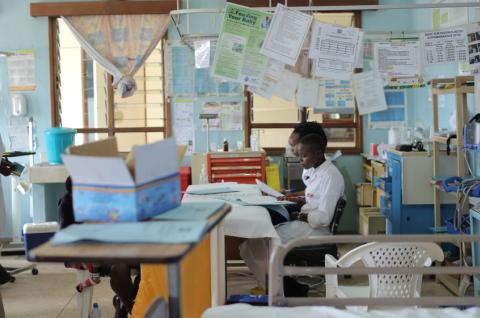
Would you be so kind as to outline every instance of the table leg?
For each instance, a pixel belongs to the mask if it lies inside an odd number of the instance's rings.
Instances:
[[[169,318],[182,318],[181,290],[180,269],[180,263],[172,263],[168,265],[168,285],[169,299],[168,303],[169,309]]]

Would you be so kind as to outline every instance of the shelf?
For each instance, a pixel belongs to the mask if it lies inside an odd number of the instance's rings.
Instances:
[[[438,143],[445,144],[446,146],[448,137],[444,136],[433,136],[433,141]],[[451,138],[450,140],[450,144],[453,145],[457,145],[457,139],[455,138]]]
[[[455,86],[454,86],[450,88],[432,88],[432,94],[441,95],[456,94],[457,92]]]

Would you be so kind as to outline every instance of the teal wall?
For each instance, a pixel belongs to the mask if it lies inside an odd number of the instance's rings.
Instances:
[[[26,0],[0,0],[0,28],[2,32],[0,43],[0,50],[5,51],[24,49],[31,49],[35,50],[37,90],[30,92],[25,92],[29,105],[30,113],[35,119],[37,127],[37,138],[40,152],[44,150],[43,141],[43,131],[50,126],[49,69],[48,50],[48,29],[47,18],[32,18],[29,14],[29,7],[31,2],[41,2]],[[427,9],[420,10],[397,10],[364,12],[362,15],[363,29],[378,31],[403,31],[426,30],[431,29],[431,10]],[[346,190],[349,200],[349,204],[341,225],[341,231],[352,232],[358,230],[358,210],[354,203],[355,199],[354,184],[362,180],[362,160],[360,156],[350,156],[344,155],[339,160],[337,164],[344,176],[347,185]],[[425,127],[431,127],[431,109],[428,88],[408,89],[408,119],[410,126],[419,121],[423,122]],[[182,16],[180,20],[180,29],[182,33],[217,33],[220,29],[223,14],[196,14],[188,16]],[[0,57],[0,131],[5,143],[7,136],[7,120],[5,110],[9,105],[9,95],[6,88],[7,78],[6,59]],[[364,150],[368,151],[370,143],[379,143],[387,141],[387,129],[367,129],[368,121],[363,118],[364,132],[363,136]],[[454,76],[457,72],[457,65],[434,66],[426,70],[427,79],[439,76]],[[189,1],[181,0],[182,7],[186,8],[188,3],[190,8],[215,7],[224,7],[225,1],[221,0]],[[448,119],[453,108],[453,99],[447,99],[445,108],[441,112],[441,125],[447,127]],[[24,197],[22,207],[24,223],[29,221],[27,201]],[[227,138],[232,145],[242,138],[242,134],[230,133]],[[9,179],[1,178],[5,193],[10,193]],[[172,26],[169,30],[169,40],[178,39],[178,34]],[[54,194],[48,196],[47,201],[57,202],[58,196],[54,190]],[[380,0],[381,4],[398,3],[398,0]],[[7,215],[10,216],[10,200],[7,194]],[[204,145],[199,144],[197,149],[203,149]],[[39,154],[35,158],[39,162]]]

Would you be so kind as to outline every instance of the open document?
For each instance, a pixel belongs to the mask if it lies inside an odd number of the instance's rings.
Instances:
[[[261,191],[266,194],[270,196],[272,196],[276,198],[284,196],[283,194],[277,191],[266,184],[258,179],[256,179],[256,183]]]

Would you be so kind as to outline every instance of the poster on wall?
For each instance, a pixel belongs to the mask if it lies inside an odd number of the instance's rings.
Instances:
[[[271,27],[268,31],[267,35],[261,49],[261,53],[269,57],[282,62],[288,65],[294,66],[296,63],[310,28],[313,18],[312,16],[290,8],[279,3],[276,8]]]
[[[385,90],[385,98],[387,106],[387,109],[383,111],[373,113],[369,115],[369,128],[381,128],[400,127],[406,124],[407,113],[406,90]]]
[[[450,27],[463,25],[468,23],[468,8],[464,7],[454,7],[452,8],[436,8],[432,9],[432,21],[434,29],[438,29]],[[434,3],[454,3],[459,2],[458,0],[435,0]]]
[[[412,42],[378,42],[374,44],[373,53],[374,69],[381,74],[386,83],[391,86],[404,86],[419,85],[423,83],[423,79],[421,75],[421,53],[419,41],[414,41]]]
[[[210,128],[209,126],[210,131],[220,130],[233,131],[243,130],[242,119],[242,104],[236,101],[220,102],[212,102],[208,101],[203,103],[201,113],[218,114],[218,118],[209,121]],[[202,130],[206,132],[207,125],[205,120],[202,124]]]
[[[480,23],[475,23],[467,25],[467,30],[468,52],[468,59],[471,71],[475,74],[478,74],[480,69]]]
[[[177,145],[186,145],[187,147],[186,156],[191,156],[195,149],[195,135],[194,112],[194,104],[192,99],[182,98],[177,98],[173,100],[174,110],[174,118],[173,122],[174,130],[174,136],[175,136]]]
[[[343,27],[318,22],[314,22],[310,44],[309,57],[314,59],[313,76],[324,77],[337,79],[350,80],[354,68],[359,34],[359,28]]]
[[[230,3],[225,6],[225,12],[222,27],[218,41],[214,59],[212,75],[220,79],[240,82],[249,85],[257,86],[260,79],[267,64],[268,58],[259,52],[263,43],[272,19],[272,14],[255,10],[250,8]]]
[[[423,58],[426,65],[433,64],[440,64],[454,62],[463,62],[467,60],[468,53],[466,31],[464,28],[453,28],[444,30],[421,33],[420,38],[422,45],[424,54]]]
[[[317,104],[315,107],[316,111],[328,112],[345,113],[353,113],[355,106],[354,96],[351,81],[343,80],[337,80],[330,79],[326,80],[319,80],[319,96]]]
[[[372,72],[366,72],[355,74],[354,73],[352,83],[359,114],[362,115],[383,111],[387,109],[387,104],[385,98],[383,81],[379,73],[371,71]]]
[[[17,51],[15,55],[10,56],[7,58],[8,80],[8,87],[9,91],[32,91],[36,89],[35,68],[35,57],[34,52],[30,50],[31,51]]]

